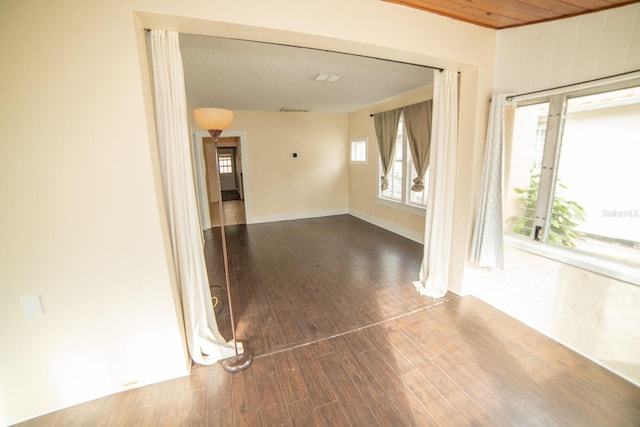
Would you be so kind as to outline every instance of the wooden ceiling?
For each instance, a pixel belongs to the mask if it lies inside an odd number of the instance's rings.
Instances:
[[[383,0],[388,2],[407,6],[442,15],[459,20],[494,29],[501,29],[564,18],[638,2],[638,0],[500,0]]]

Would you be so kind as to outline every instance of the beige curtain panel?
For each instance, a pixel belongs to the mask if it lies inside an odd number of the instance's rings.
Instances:
[[[401,109],[396,109],[373,115],[379,150],[381,161],[383,168],[383,174],[381,177],[381,188],[383,192],[389,188],[389,183],[388,176],[391,169],[394,156],[397,132]]]
[[[430,156],[430,148],[432,121],[433,103],[431,99],[420,103],[403,107],[404,124],[414,165],[416,170],[417,176],[413,181],[414,183],[411,188],[412,191],[421,192],[424,190],[424,180],[426,172],[429,166]]]

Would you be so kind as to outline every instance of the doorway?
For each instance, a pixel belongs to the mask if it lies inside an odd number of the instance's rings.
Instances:
[[[222,199],[223,201],[238,200],[242,199],[238,183],[239,183],[239,177],[237,171],[237,156],[235,147],[222,147],[218,149],[218,157]]]
[[[220,223],[218,202],[223,204],[225,218],[225,225],[231,225],[246,224],[246,219],[244,199],[244,192],[240,137],[220,137],[218,144],[218,162],[216,166],[213,139],[209,137],[202,138],[204,155],[207,192],[209,203],[209,214],[212,227],[218,227]],[[214,166],[219,169],[220,179],[220,189],[218,188]],[[218,200],[222,194],[222,200]]]

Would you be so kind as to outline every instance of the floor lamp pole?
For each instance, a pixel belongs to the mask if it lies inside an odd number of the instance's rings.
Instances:
[[[216,175],[216,179],[218,186],[219,200],[218,200],[222,246],[224,267],[228,301],[230,319],[235,355],[222,361],[224,369],[229,372],[236,372],[246,368],[252,363],[252,357],[245,348],[242,354],[238,354],[238,346],[236,337],[234,316],[233,314],[228,257],[225,229],[225,217],[222,196],[221,182],[220,178],[218,152],[218,141],[221,130],[208,130],[213,139],[215,158],[215,163],[214,167]]]

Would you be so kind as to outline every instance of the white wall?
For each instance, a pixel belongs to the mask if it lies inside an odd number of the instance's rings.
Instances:
[[[498,31],[497,36],[496,69],[494,84],[494,92],[522,93],[585,81],[640,69],[640,3],[562,20]]]
[[[4,207],[0,212],[0,345],[0,424],[10,423],[131,387],[187,374],[188,368],[166,228],[157,160],[152,101],[147,69],[143,27],[164,29],[317,47],[462,70],[463,91],[461,149],[470,155],[461,160],[465,170],[476,168],[477,143],[483,139],[486,102],[493,77],[494,31],[391,4],[367,0],[304,2],[292,0],[255,1],[141,0],[29,2],[6,0],[0,2],[0,97],[0,195]],[[46,312],[40,319],[27,320],[21,313],[20,296],[40,294]],[[470,208],[463,206],[459,215],[461,223],[458,252],[465,251]],[[255,207],[257,216],[280,215],[265,197],[264,205]],[[333,202],[321,205],[289,206],[288,210],[314,210],[334,206]],[[461,175],[461,201],[471,182],[470,176]],[[315,154],[310,147],[302,147],[302,156]],[[282,156],[300,145],[291,145],[282,150]],[[264,197],[256,187],[255,197]]]
[[[522,321],[617,372],[640,385],[640,287],[625,283],[516,249],[507,247],[504,271],[467,268],[464,290],[475,294]],[[640,3],[620,8],[563,20],[499,31],[497,40],[495,92],[524,93],[640,69]]]
[[[475,295],[515,318],[549,336],[635,383],[640,385],[640,287],[587,271],[512,247],[505,246],[505,270],[469,269],[465,275],[465,290]]]

